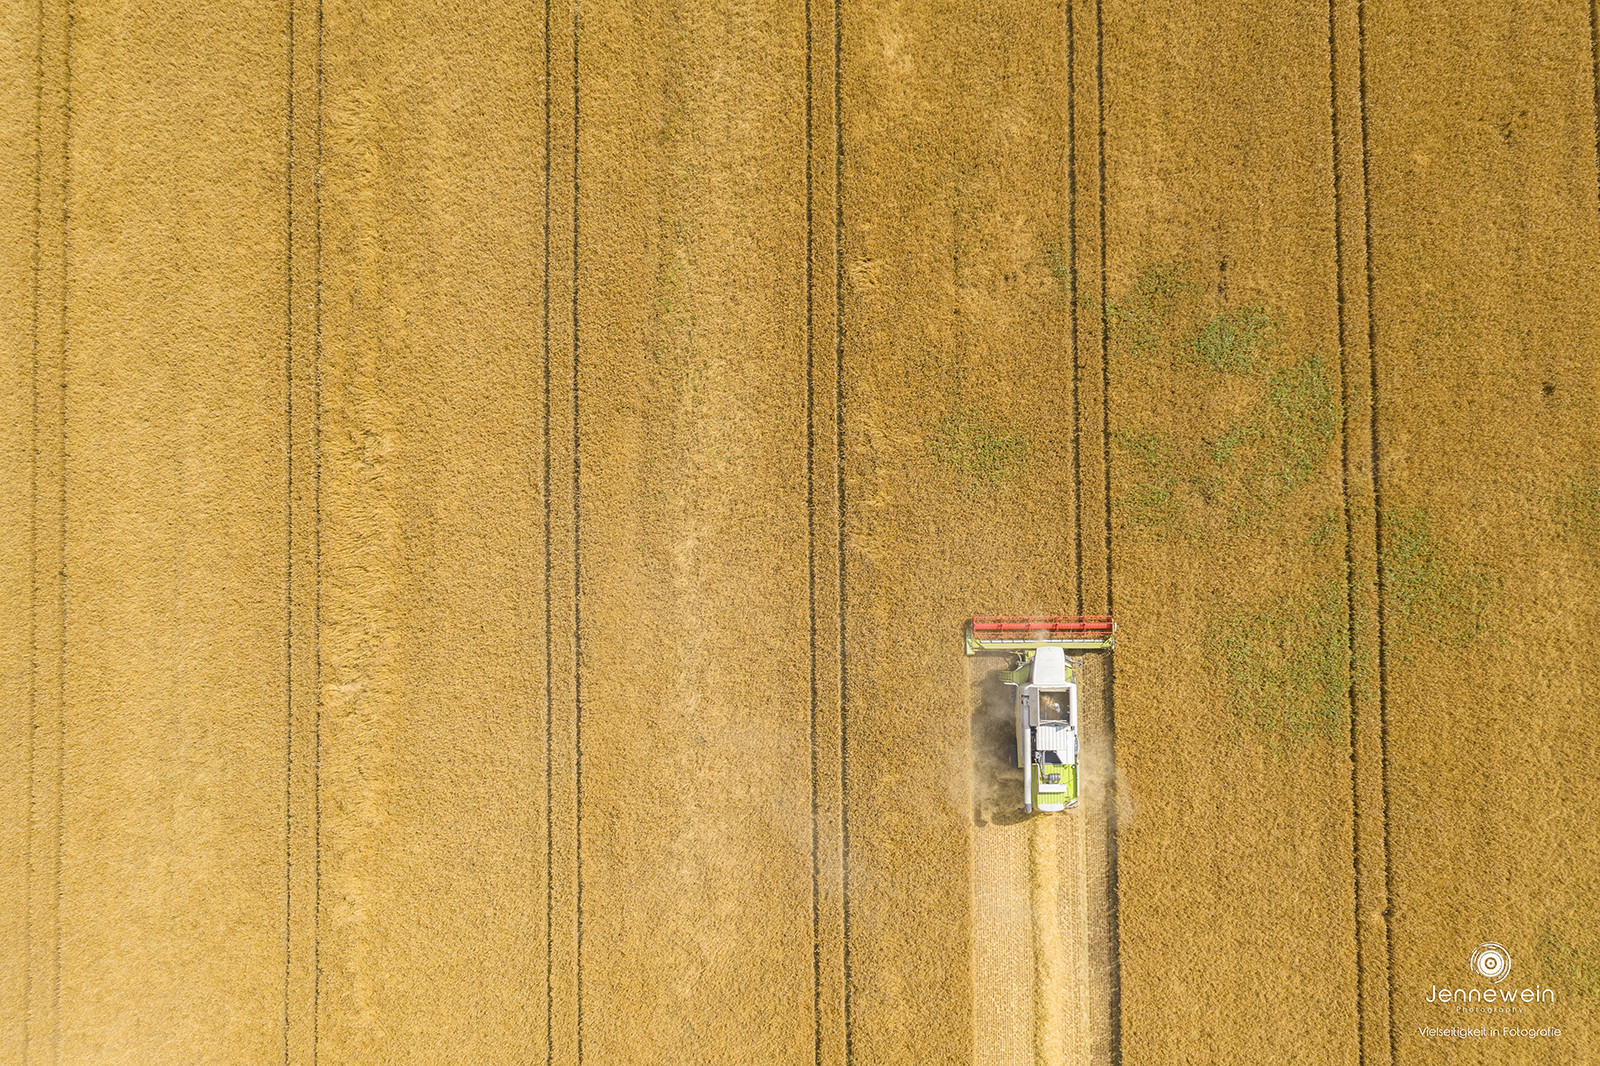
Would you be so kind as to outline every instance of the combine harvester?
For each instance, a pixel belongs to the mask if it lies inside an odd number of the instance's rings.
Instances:
[[[1014,655],[1013,667],[1001,675],[1013,691],[1017,741],[1017,765],[1024,770],[1023,803],[1024,811],[1058,812],[1078,805],[1078,682],[1081,678],[1082,662],[1067,657],[1066,651],[1112,651],[1117,627],[1110,616],[1079,617],[1034,616],[1030,617],[974,617],[967,626],[966,651],[969,656],[983,652],[1005,652]]]

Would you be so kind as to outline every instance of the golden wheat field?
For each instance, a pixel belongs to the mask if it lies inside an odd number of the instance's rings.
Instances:
[[[1592,3],[1416,0],[875,0],[173,3],[7,2],[0,87],[1,476],[0,1063],[959,1065],[1585,1063],[1600,1053],[1600,30]],[[1084,663],[1082,805],[1024,817],[1002,656],[963,654],[971,615],[1113,613],[1118,645]]]

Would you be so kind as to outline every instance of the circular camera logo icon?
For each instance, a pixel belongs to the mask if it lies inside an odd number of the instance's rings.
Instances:
[[[1471,966],[1475,973],[1492,982],[1497,983],[1504,979],[1509,970],[1509,957],[1503,945],[1492,942],[1486,942],[1479,945],[1472,955]]]

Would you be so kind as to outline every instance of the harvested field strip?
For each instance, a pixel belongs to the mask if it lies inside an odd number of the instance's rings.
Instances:
[[[1116,1057],[1109,1024],[1108,965],[1116,949],[1107,928],[1105,811],[1112,781],[1103,757],[1110,745],[1099,695],[1103,677],[1097,668],[1086,686],[1083,804],[1070,814],[1022,817],[1017,807],[1021,773],[1012,764],[1013,749],[1010,695],[993,680],[1000,661],[991,656],[970,660],[969,677],[973,707],[973,783],[974,1033],[973,1061],[980,1064],[1110,1062]]]

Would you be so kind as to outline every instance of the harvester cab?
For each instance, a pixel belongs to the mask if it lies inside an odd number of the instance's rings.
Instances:
[[[969,623],[965,646],[969,656],[990,650],[1013,654],[1013,667],[1000,676],[1013,694],[1017,763],[1023,774],[1023,806],[1025,811],[1059,812],[1076,806],[1079,798],[1078,760],[1079,744],[1079,687],[1083,662],[1067,657],[1067,650],[1113,650],[1116,626],[1110,617],[1072,618],[1054,617],[975,618]]]

